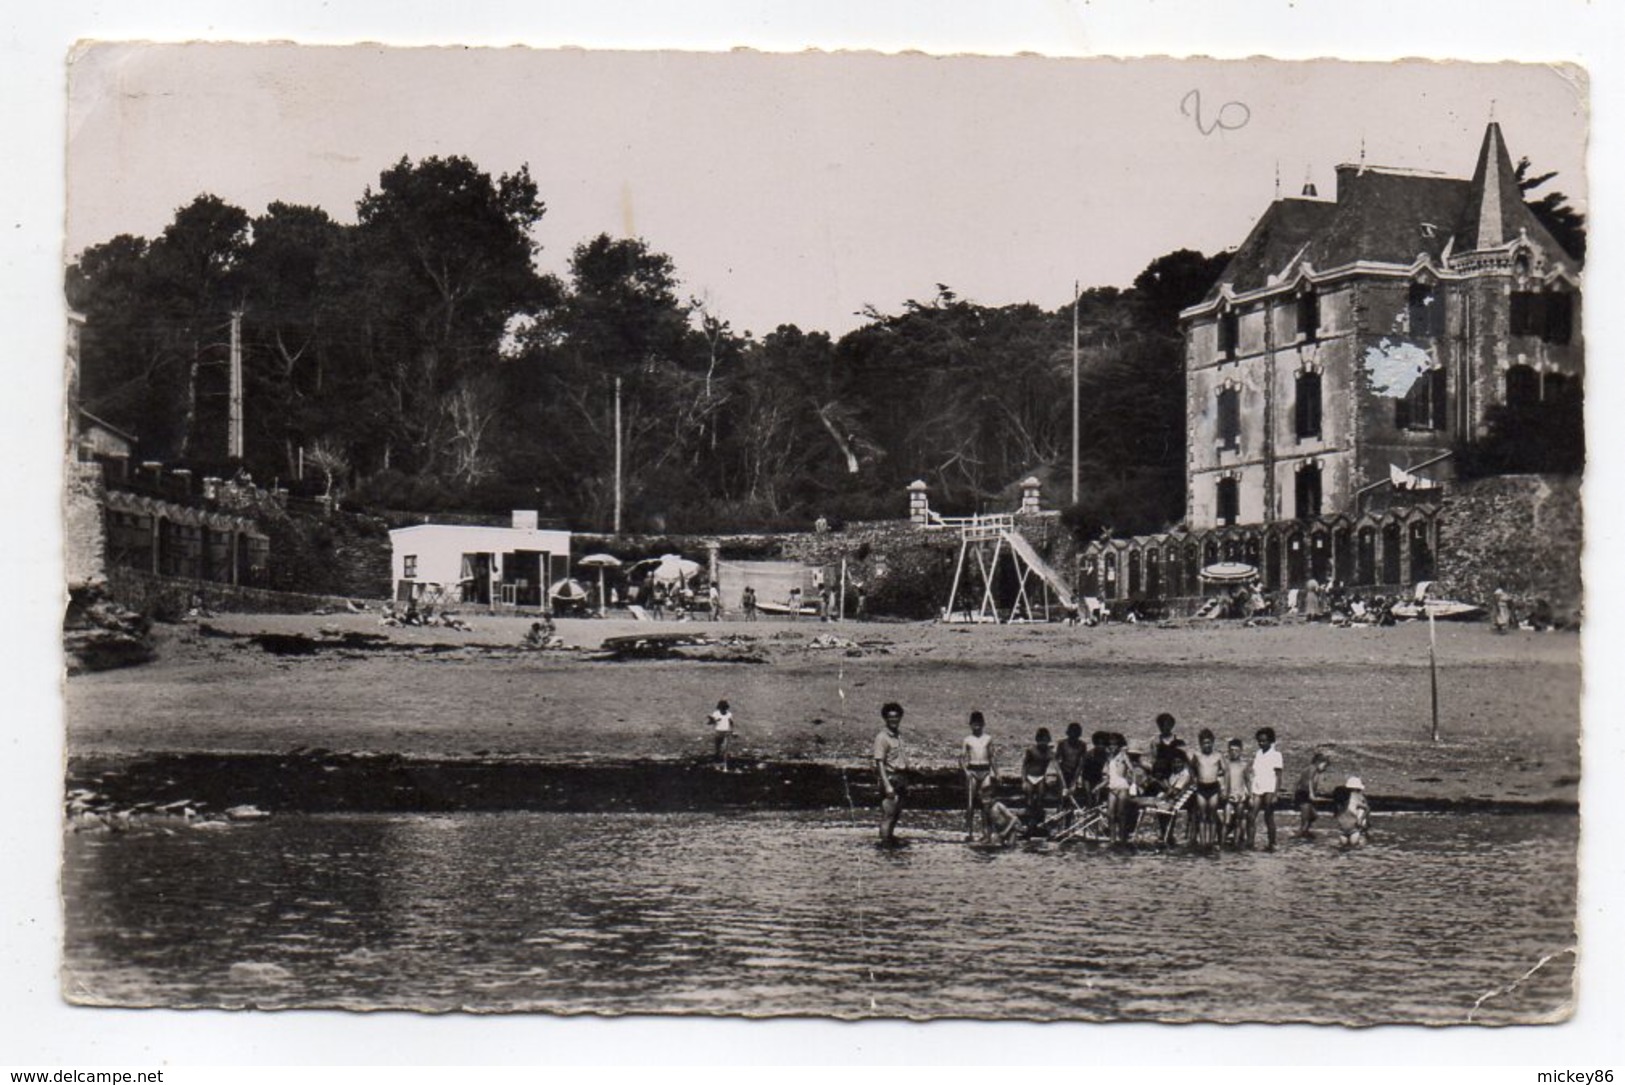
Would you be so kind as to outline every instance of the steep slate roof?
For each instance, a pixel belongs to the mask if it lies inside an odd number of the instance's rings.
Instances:
[[[1330,201],[1289,198],[1276,200],[1264,213],[1237,251],[1208,295],[1209,299],[1216,296],[1221,285],[1229,285],[1234,293],[1249,291],[1266,285],[1268,276],[1281,272],[1307,244],[1331,223],[1338,206]]]
[[[1557,260],[1568,257],[1524,202],[1498,123],[1487,127],[1472,180],[1353,165],[1338,166],[1336,202],[1294,198],[1278,199],[1267,209],[1203,301],[1212,302],[1225,284],[1236,294],[1266,286],[1271,276],[1286,277],[1304,261],[1320,272],[1363,261],[1410,266],[1424,252],[1441,262],[1447,246],[1453,254],[1498,248],[1524,233]]]

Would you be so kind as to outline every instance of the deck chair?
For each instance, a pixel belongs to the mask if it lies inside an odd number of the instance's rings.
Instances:
[[[1188,785],[1170,795],[1157,798],[1140,806],[1140,815],[1135,827],[1133,841],[1140,842],[1149,832],[1153,834],[1156,842],[1165,846],[1169,843],[1181,812],[1187,812],[1195,792],[1194,785]]]
[[[1073,794],[1066,794],[1058,809],[1044,820],[1039,826],[1040,832],[1047,835],[1051,843],[1073,838],[1088,831],[1103,829],[1105,822],[1104,812],[1097,808],[1084,808]]]

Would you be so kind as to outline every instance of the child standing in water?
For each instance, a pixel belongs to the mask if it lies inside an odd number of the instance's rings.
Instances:
[[[971,712],[969,719],[970,734],[962,740],[960,762],[967,782],[967,805],[965,815],[966,841],[974,839],[974,817],[978,807],[983,811],[983,841],[989,840],[993,830],[993,781],[995,770],[992,737],[985,733],[985,718],[980,710]]]
[[[1244,759],[1244,743],[1239,737],[1228,740],[1226,759],[1224,763],[1224,803],[1222,813],[1223,831],[1235,848],[1251,842],[1250,822],[1246,816],[1251,787],[1249,763]]]
[[[1363,783],[1359,776],[1350,776],[1344,786],[1334,791],[1334,804],[1337,810],[1335,819],[1340,837],[1340,846],[1346,848],[1362,847],[1367,837],[1370,809],[1366,799]]]
[[[1126,820],[1130,804],[1133,775],[1133,769],[1123,736],[1114,733],[1110,737],[1108,746],[1109,756],[1105,769],[1105,782],[1107,797],[1107,814],[1111,839],[1115,842],[1126,840]]]
[[[1275,801],[1284,767],[1283,754],[1274,745],[1276,737],[1272,728],[1264,727],[1257,731],[1255,737],[1258,747],[1252,762],[1251,775],[1252,834],[1256,839],[1256,822],[1261,815],[1267,830],[1267,850],[1273,851],[1276,845],[1277,833],[1274,815]]]
[[[1301,838],[1313,837],[1312,826],[1316,818],[1315,802],[1320,796],[1320,783],[1325,772],[1331,763],[1328,755],[1323,751],[1316,751],[1309,766],[1299,777],[1295,787],[1293,801],[1300,811],[1300,826],[1296,835]]]
[[[1218,840],[1219,807],[1224,788],[1225,758],[1215,748],[1215,736],[1209,728],[1203,728],[1198,735],[1198,750],[1190,759],[1196,790],[1193,810],[1188,820],[1190,841],[1200,845],[1216,844]]]

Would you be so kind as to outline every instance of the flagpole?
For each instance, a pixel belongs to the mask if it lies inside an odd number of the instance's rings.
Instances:
[[[1423,604],[1428,616],[1430,642],[1429,647],[1432,741],[1436,743],[1440,742],[1439,713],[1439,702],[1436,660],[1436,631],[1434,615],[1428,603],[1424,600]]]
[[[1078,505],[1080,498],[1080,422],[1079,399],[1079,283],[1075,279],[1074,290],[1074,302],[1072,308],[1072,434],[1071,457],[1071,505]]]

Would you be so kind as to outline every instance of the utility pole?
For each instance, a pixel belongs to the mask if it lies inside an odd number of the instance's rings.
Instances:
[[[243,422],[243,385],[241,339],[242,310],[234,310],[231,315],[230,335],[229,418],[227,458],[241,461],[244,455]]]
[[[1079,309],[1080,291],[1078,283],[1075,279],[1074,288],[1072,352],[1072,436],[1071,459],[1071,504],[1076,505],[1080,500],[1080,426],[1079,389],[1080,373],[1079,350]]]
[[[618,536],[622,530],[623,488],[622,430],[621,394],[622,379],[618,375],[615,380],[614,415],[614,506],[613,533]]]

